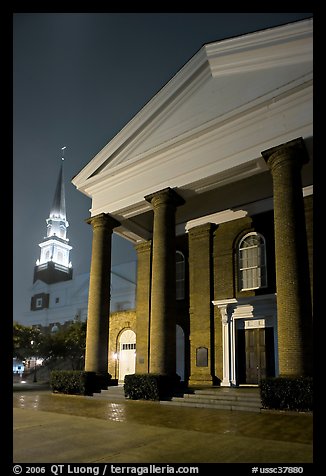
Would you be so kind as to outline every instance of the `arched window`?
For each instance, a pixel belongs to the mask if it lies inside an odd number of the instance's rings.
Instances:
[[[267,286],[266,252],[265,240],[263,236],[257,233],[253,232],[244,236],[240,241],[238,250],[239,252],[239,286],[240,290],[248,290],[262,288]]]
[[[176,298],[177,300],[181,300],[185,298],[185,260],[184,255],[180,251],[176,251]]]

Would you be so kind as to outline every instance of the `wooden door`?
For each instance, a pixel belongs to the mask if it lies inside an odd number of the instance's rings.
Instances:
[[[266,349],[265,328],[258,328],[254,329],[246,329],[245,334],[245,342],[246,364],[246,384],[258,384],[260,381],[260,379],[266,377],[267,373],[266,356]]]

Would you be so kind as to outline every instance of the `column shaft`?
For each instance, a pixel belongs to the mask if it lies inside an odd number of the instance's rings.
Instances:
[[[280,375],[302,375],[310,373],[312,367],[311,356],[312,325],[308,259],[301,176],[301,166],[308,161],[308,157],[303,140],[300,138],[263,152],[261,152],[271,171],[273,179],[276,274],[279,360],[279,369]]]
[[[176,372],[176,287],[175,262],[176,258],[175,235],[175,217],[176,207],[184,203],[182,199],[172,189],[168,188],[145,197],[145,199],[152,204],[154,213],[153,236],[152,271],[151,302],[150,341],[150,373],[155,373],[163,375],[174,375]]]
[[[213,291],[212,266],[212,238],[213,226],[211,222],[189,229],[189,264],[190,286],[190,341],[191,363],[191,373],[189,381],[190,385],[212,385],[215,365],[214,360],[215,355],[214,350],[213,305],[212,307]],[[198,363],[198,353],[202,348],[207,349],[207,363],[202,362]]]
[[[136,354],[136,373],[149,373],[149,342],[150,320],[150,303],[151,281],[151,251],[152,245],[151,241],[147,241],[141,243],[136,246],[137,254],[137,281],[136,310],[136,333],[137,337]]]
[[[111,261],[111,241],[113,228],[120,224],[110,216],[103,213],[87,220],[93,227],[92,252],[90,275],[87,326],[86,341],[85,370],[104,374],[108,372],[108,355],[109,321],[110,289]]]

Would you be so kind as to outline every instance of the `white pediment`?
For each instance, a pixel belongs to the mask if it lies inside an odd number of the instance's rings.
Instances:
[[[136,162],[137,158],[141,159],[144,154],[154,152],[182,139],[186,136],[199,131],[218,121],[222,123],[224,119],[229,120],[234,113],[238,116],[240,110],[243,115],[253,104],[262,103],[276,97],[282,92],[288,90],[290,85],[298,84],[307,80],[312,72],[312,65],[310,61],[305,63],[288,66],[284,65],[273,68],[273,75],[268,68],[261,71],[253,71],[214,78],[206,74],[199,85],[187,92],[183,91],[159,114],[153,117],[150,123],[141,130],[137,136],[111,157],[101,166],[100,173],[114,169],[119,165]]]
[[[169,186],[200,193],[219,182],[224,183],[232,176],[258,173],[263,164],[259,161],[261,151],[275,145],[275,139],[285,142],[299,136],[312,135],[312,19],[205,45],[88,164],[73,180],[74,185],[81,191],[92,198],[92,215],[103,212],[116,214],[117,218],[132,216],[145,211],[148,207],[143,198],[146,194]]]

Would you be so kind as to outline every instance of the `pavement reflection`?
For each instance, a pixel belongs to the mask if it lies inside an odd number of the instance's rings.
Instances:
[[[267,439],[281,441],[288,441],[311,444],[313,436],[313,420],[312,415],[304,414],[297,415],[282,413],[278,414],[272,413],[254,414],[250,412],[240,412],[208,409],[204,408],[187,408],[162,405],[158,402],[146,401],[135,401],[129,400],[116,402],[81,396],[57,394],[43,391],[38,393],[29,391],[25,393],[15,393],[13,397],[13,407],[49,412],[80,416],[118,422],[127,422],[202,432],[234,435]]]

